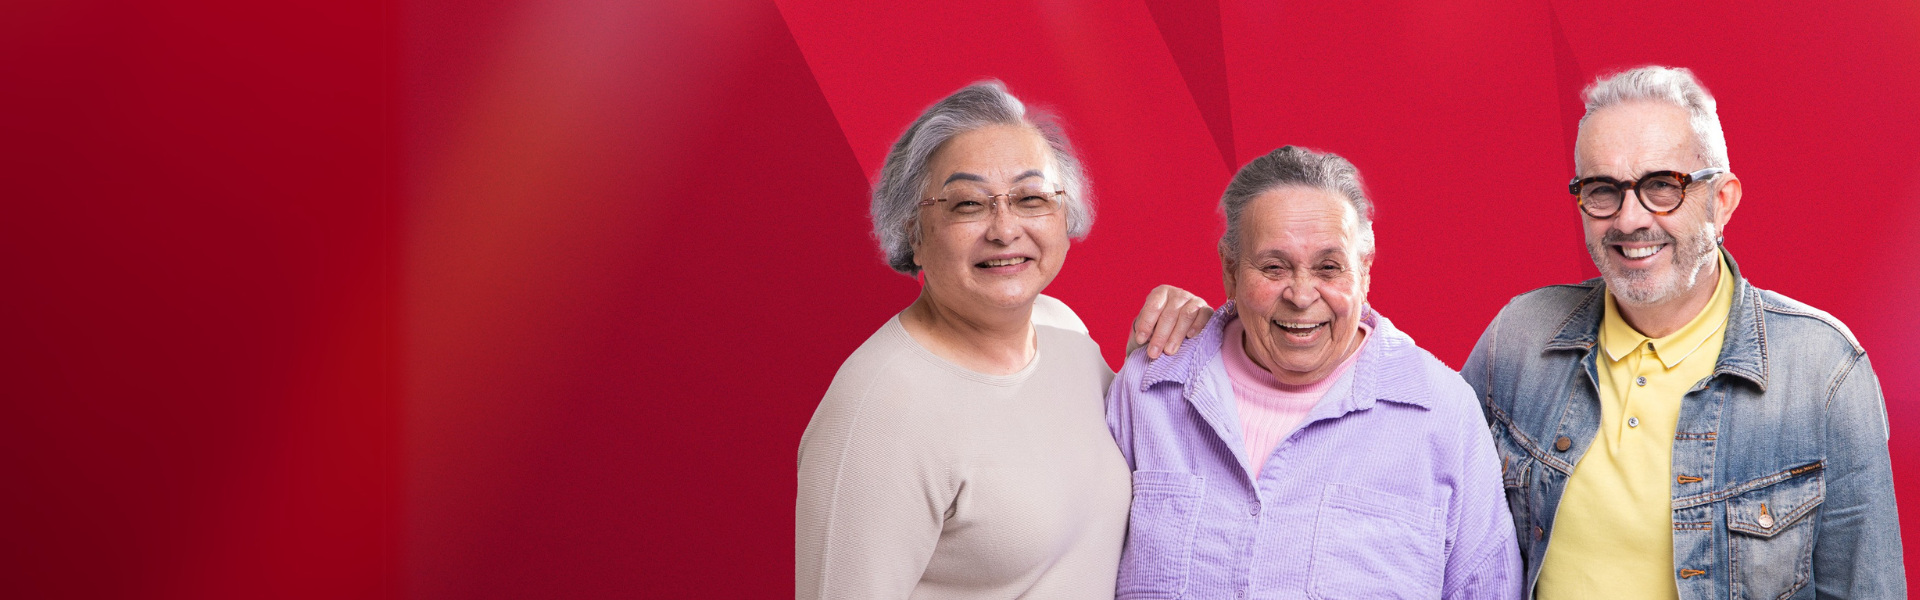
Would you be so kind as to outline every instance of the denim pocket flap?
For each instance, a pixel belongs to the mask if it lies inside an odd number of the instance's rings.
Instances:
[[[1496,450],[1501,462],[1502,485],[1510,490],[1524,487],[1533,462],[1527,452],[1497,423],[1492,429]]]
[[[1727,502],[1727,529],[1762,538],[1770,538],[1782,532],[1814,512],[1824,499],[1824,479],[1819,462],[1789,471],[1789,478],[1736,496]]]

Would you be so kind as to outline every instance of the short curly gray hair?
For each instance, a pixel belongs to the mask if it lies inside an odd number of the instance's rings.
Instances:
[[[997,80],[983,80],[963,88],[928,107],[895,142],[887,156],[873,188],[870,209],[874,236],[889,266],[902,274],[915,275],[920,269],[913,261],[913,247],[919,233],[915,220],[929,175],[926,164],[943,144],[962,133],[997,124],[1030,127],[1043,137],[1051,150],[1062,188],[1067,192],[1067,229],[1071,239],[1083,239],[1090,231],[1094,216],[1091,191],[1083,169],[1057,119],[1042,110],[1030,111]]]
[[[1222,197],[1219,207],[1225,219],[1225,229],[1219,242],[1219,251],[1226,261],[1237,262],[1240,256],[1242,214],[1246,206],[1259,196],[1277,188],[1295,186],[1325,190],[1339,195],[1351,204],[1357,216],[1359,255],[1372,256],[1375,249],[1373,227],[1374,206],[1363,185],[1357,168],[1338,154],[1320,152],[1289,145],[1252,160],[1237,172]]]
[[[1602,76],[1582,91],[1586,112],[1581,119],[1581,124],[1599,109],[1631,101],[1662,101],[1685,109],[1688,113],[1693,137],[1699,157],[1707,167],[1730,169],[1726,140],[1717,112],[1717,102],[1689,69],[1658,66],[1645,66]]]

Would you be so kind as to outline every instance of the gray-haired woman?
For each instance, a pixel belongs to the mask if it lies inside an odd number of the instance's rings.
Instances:
[[[918,299],[874,333],[840,368],[801,440],[796,518],[796,586],[798,598],[963,596],[984,597],[1112,598],[1129,508],[1131,474],[1105,427],[1103,394],[1113,375],[1081,321],[1062,302],[1039,294],[1061,270],[1072,240],[1086,236],[1094,216],[1084,174],[1060,128],[1043,116],[1032,114],[997,81],[966,86],[927,109],[892,147],[874,190],[871,209],[876,235],[892,269],[926,279]],[[1140,320],[1184,332],[1204,303],[1186,293],[1159,289]]]

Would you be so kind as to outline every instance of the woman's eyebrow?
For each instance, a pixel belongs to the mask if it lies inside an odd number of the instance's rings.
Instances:
[[[943,186],[958,180],[974,181],[979,182],[985,182],[984,177],[970,173],[960,172],[956,172],[948,177],[942,184]]]
[[[985,178],[979,175],[963,172],[956,172],[948,177],[942,184],[943,186],[952,182],[961,180],[979,182],[987,182]],[[1037,169],[1033,170],[1029,170],[1013,178],[1012,181],[1018,182],[1025,179],[1038,177],[1045,178],[1045,173],[1040,170]]]

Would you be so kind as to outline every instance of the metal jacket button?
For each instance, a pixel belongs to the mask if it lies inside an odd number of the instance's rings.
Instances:
[[[1775,524],[1775,520],[1768,510],[1764,502],[1761,506],[1761,512],[1757,519],[1757,524],[1764,528],[1770,528]]]
[[[1571,445],[1571,440],[1567,437],[1561,435],[1554,443],[1555,450],[1563,452],[1568,450]]]

